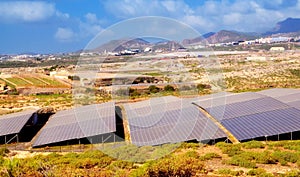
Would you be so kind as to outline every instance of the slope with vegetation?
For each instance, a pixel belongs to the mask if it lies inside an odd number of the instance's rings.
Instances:
[[[151,160],[144,162],[127,161],[119,160],[121,155],[129,159],[133,157],[148,159],[149,154],[155,152],[154,154],[163,153],[165,149],[169,150],[172,145],[163,146],[159,148],[147,147],[136,147],[131,145],[116,149],[113,156],[118,155],[118,158],[113,158],[98,150],[91,150],[80,153],[52,153],[33,155],[31,157],[19,158],[17,153],[3,148],[0,152],[0,176],[125,176],[180,176],[184,177],[195,176],[300,176],[300,141],[290,141],[268,142],[251,141],[246,143],[236,144],[218,143],[214,146],[191,143],[183,143],[176,150],[160,159]],[[112,150],[109,154],[113,153]]]

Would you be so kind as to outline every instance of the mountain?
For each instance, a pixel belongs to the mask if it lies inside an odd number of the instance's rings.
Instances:
[[[214,32],[210,32],[203,35],[204,38],[210,38],[208,37],[215,35],[213,34],[217,34]]]
[[[207,33],[202,36],[197,37],[192,39],[184,39],[182,42],[183,45],[187,45],[191,44],[200,43],[205,41],[204,39],[208,38],[215,34],[215,32],[211,32]]]
[[[257,33],[248,33],[233,31],[226,30],[222,30],[216,33],[211,32],[199,37],[192,39],[186,39],[182,41],[183,45],[193,44],[200,43],[206,43],[210,44],[219,43],[224,43],[237,41],[250,40],[255,39],[259,36],[261,36]]]
[[[184,47],[181,44],[175,41],[164,41],[166,42],[161,42],[157,43],[154,45],[152,47],[153,50],[161,49],[163,50],[167,50],[171,51],[173,49],[177,50],[178,49]]]
[[[257,33],[246,33],[234,31],[222,30],[212,35],[206,39],[208,43],[212,44],[215,43],[224,43],[236,41],[250,40],[255,39],[259,36]]]
[[[146,47],[150,45],[150,43],[149,42],[145,40],[140,38],[135,38],[137,39],[127,39],[113,40],[100,46],[95,49],[93,51],[102,52],[106,50],[108,52],[118,52],[126,49],[133,48],[141,49]]]
[[[288,18],[285,20],[277,23],[275,27],[272,31],[266,33],[266,35],[274,34],[279,33],[288,33],[299,32],[300,30],[300,18]]]

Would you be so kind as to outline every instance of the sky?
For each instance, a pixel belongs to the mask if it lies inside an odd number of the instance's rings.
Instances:
[[[167,17],[191,26],[201,34],[209,32],[216,32],[220,30],[232,30],[246,32],[265,32],[270,30],[275,27],[276,23],[289,17],[300,18],[300,0],[194,0],[87,0],[48,0],[40,1],[34,0],[28,1],[0,0],[0,54],[13,54],[33,52],[36,53],[52,53],[73,52],[82,49],[98,34],[108,29],[115,24],[137,17],[150,16]]]

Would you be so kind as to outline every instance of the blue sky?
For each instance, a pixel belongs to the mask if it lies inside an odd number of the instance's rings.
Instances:
[[[218,31],[224,29],[251,32],[264,32],[273,28],[276,23],[289,17],[300,18],[300,0],[194,0],[180,0],[176,1],[168,0],[83,0],[63,0],[51,1],[47,0],[41,1],[15,1],[11,0],[7,1],[0,0],[0,53],[5,54],[10,54],[28,52],[44,53],[71,52],[84,48],[88,43],[92,39],[100,32],[119,22],[132,18],[144,16],[157,16],[168,17],[190,25],[192,27],[202,34],[213,31]]]

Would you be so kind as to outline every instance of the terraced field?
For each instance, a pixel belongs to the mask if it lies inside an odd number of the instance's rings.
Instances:
[[[4,78],[0,78],[2,81],[6,82],[6,84],[14,88],[28,87],[45,88],[64,88],[68,87],[68,85],[63,83],[63,82],[56,80],[58,79],[47,77],[49,76],[33,75],[24,75],[26,76],[18,75],[12,75],[14,76]]]

